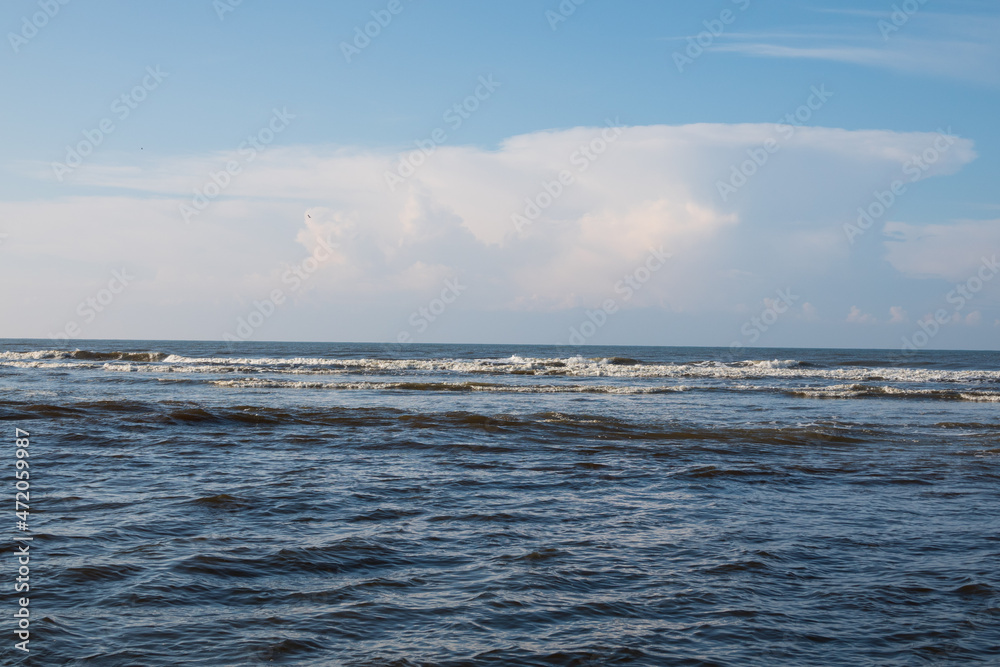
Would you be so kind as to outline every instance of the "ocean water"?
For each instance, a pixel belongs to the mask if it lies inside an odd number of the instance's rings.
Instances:
[[[673,348],[314,344],[81,341],[79,350],[56,350],[50,341],[0,340],[0,429],[5,429],[8,511],[14,513],[15,428],[30,432],[30,529],[19,532],[13,515],[1,546],[5,588],[1,664],[72,665],[841,665],[1000,664],[1000,353],[812,350]],[[16,538],[31,535],[30,655],[14,648]]]

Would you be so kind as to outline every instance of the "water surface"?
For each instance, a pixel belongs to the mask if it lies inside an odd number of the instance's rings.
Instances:
[[[736,358],[726,349],[306,344],[86,341],[76,350],[54,350],[50,341],[0,341],[0,415],[12,453],[15,427],[31,431],[32,663],[55,665],[718,665],[997,664],[1000,647],[1000,353],[926,352],[910,357],[887,351],[745,350]],[[9,638],[0,648],[4,664],[28,664]],[[12,525],[4,552],[10,579],[15,571]]]

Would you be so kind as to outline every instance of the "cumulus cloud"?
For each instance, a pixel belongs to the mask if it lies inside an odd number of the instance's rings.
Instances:
[[[731,311],[737,303],[757,301],[800,271],[824,271],[847,257],[848,247],[839,228],[853,202],[864,198],[883,177],[932,143],[936,134],[801,128],[785,139],[773,125],[701,125],[576,128],[514,136],[493,149],[465,146],[439,147],[399,184],[385,175],[400,173],[401,159],[416,161],[410,152],[322,146],[272,147],[244,167],[219,197],[186,223],[179,210],[236,152],[133,163],[88,163],[70,177],[77,196],[43,201],[0,202],[0,217],[20,221],[3,247],[17,247],[24,261],[3,264],[0,301],[27,298],[37,303],[39,321],[58,321],[82,289],[80,275],[91,275],[97,285],[109,269],[126,263],[139,277],[131,297],[151,312],[162,306],[202,308],[214,321],[191,323],[189,336],[212,337],[241,305],[281,284],[283,275],[324,241],[333,245],[333,255],[294,297],[314,309],[360,303],[358,313],[409,308],[449,277],[460,276],[469,286],[477,310],[544,312],[597,305],[614,294],[616,283],[642,265],[652,251],[670,253],[671,259],[627,305],[679,312]],[[781,149],[736,193],[722,201],[718,187],[752,150],[777,137]],[[962,138],[926,175],[950,173],[975,157],[971,142]],[[902,237],[893,265],[908,271],[922,237]],[[5,274],[20,271],[32,276],[27,293]],[[31,297],[67,293],[64,302]]]
[[[846,321],[850,323],[863,324],[871,324],[877,321],[873,315],[864,313],[856,306],[852,306],[847,316]]]

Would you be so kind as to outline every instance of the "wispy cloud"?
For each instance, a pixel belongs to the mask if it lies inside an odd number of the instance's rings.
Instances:
[[[920,12],[885,38],[879,27],[879,21],[890,21],[890,12],[840,11],[836,14],[856,17],[850,23],[830,27],[828,31],[809,26],[800,32],[766,33],[735,33],[726,36],[710,48],[715,51],[737,53],[753,57],[821,60],[888,69],[907,73],[951,78],[986,85],[1000,85],[1000,49],[996,37],[1000,32],[1000,19],[992,16],[976,16]]]
[[[888,239],[885,243],[887,261],[900,273],[913,278],[938,278],[951,281],[963,280],[974,273],[981,264],[982,258],[994,256],[1000,248],[1000,219],[986,220],[965,220],[955,221],[950,224],[914,224],[893,221],[886,223],[884,231]]]

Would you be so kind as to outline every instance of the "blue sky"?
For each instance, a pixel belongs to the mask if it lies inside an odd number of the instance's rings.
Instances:
[[[0,71],[7,98],[0,127],[0,337],[173,338],[565,343],[587,321],[585,343],[897,347],[916,336],[917,347],[995,349],[1000,327],[1000,290],[987,261],[1000,249],[1000,143],[995,120],[1000,84],[1000,12],[989,2],[604,2],[429,2],[414,0],[333,3],[187,0],[169,3],[11,0],[0,11],[4,34]],[[527,227],[514,219],[565,170],[572,180]],[[844,230],[897,180],[901,192],[862,234]],[[615,287],[660,248],[671,257],[631,294]],[[385,182],[419,141],[435,150],[393,188]],[[189,215],[207,184],[231,162],[237,170],[204,209]],[[767,154],[744,184],[724,196],[719,189],[750,156]],[[101,140],[76,168],[58,169],[87,135]],[[607,146],[592,160],[576,152],[603,134]],[[366,25],[375,36],[345,58],[345,48]],[[466,286],[449,304],[440,300],[449,279]],[[262,142],[252,160],[239,149],[250,135]],[[790,129],[774,125],[799,109],[801,119]],[[911,182],[914,157],[933,157]],[[953,290],[980,287],[960,300]]]

